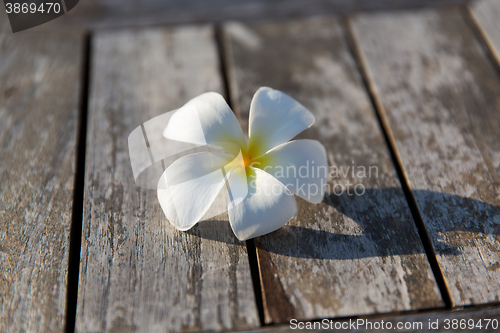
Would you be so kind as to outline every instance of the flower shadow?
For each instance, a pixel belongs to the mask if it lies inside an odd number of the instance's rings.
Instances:
[[[423,247],[405,197],[400,188],[385,188],[383,189],[367,189],[363,195],[355,195],[347,190],[339,194],[327,194],[322,203],[316,206],[298,198],[299,215],[286,225],[274,232],[254,239],[256,246],[268,252],[290,257],[335,260],[349,260],[370,257],[404,255],[424,253]],[[414,196],[424,216],[431,216],[425,225],[437,253],[444,255],[461,255],[460,248],[473,242],[475,238],[493,235],[500,241],[500,207],[485,202],[450,194],[415,189]],[[188,232],[200,237],[228,243],[238,243],[237,239],[232,235],[227,220],[202,222]],[[447,237],[448,232],[460,232],[460,237]],[[213,233],[214,227],[224,229],[225,233]]]

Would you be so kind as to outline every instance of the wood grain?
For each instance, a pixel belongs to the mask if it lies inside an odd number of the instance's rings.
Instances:
[[[344,36],[344,31],[336,18],[315,19],[253,24],[232,23],[225,26],[225,34],[228,41],[227,54],[232,102],[239,109],[242,125],[246,129],[250,99],[259,86],[269,86],[289,94],[307,107],[316,117],[316,124],[298,137],[317,139],[325,146],[331,170],[328,193],[323,203],[314,206],[298,198],[299,214],[286,225],[275,232],[255,240],[260,269],[263,292],[265,319],[267,323],[285,322],[291,318],[306,319],[367,314],[443,306],[439,292],[416,230],[375,114]],[[335,175],[332,167],[346,174]],[[366,177],[357,172],[365,167]],[[361,195],[352,195],[355,188]],[[370,166],[372,174],[368,176]]]
[[[177,108],[192,98],[207,91],[222,91],[222,85],[213,30],[208,27],[182,27],[177,29],[111,31],[97,34],[93,43],[91,91],[86,164],[83,232],[76,330],[80,332],[134,332],[202,330],[213,330],[254,327],[259,324],[246,247],[235,238],[225,215],[218,220],[203,223],[188,232],[177,231],[167,221],[158,203],[156,190],[141,189],[134,184],[126,140],[132,130],[151,118]]]
[[[0,11],[0,33],[11,33],[12,31],[8,18],[7,13],[4,11]]]
[[[14,35],[10,32],[0,32],[0,271],[0,332],[63,332],[65,322],[67,269],[75,168],[75,155],[83,45],[82,35],[51,34],[43,36],[32,34]]]
[[[354,26],[378,95],[386,115],[413,194],[432,242],[455,304],[464,305],[500,301],[500,143],[497,138],[500,131],[500,80],[497,72],[457,8],[359,16],[354,19]]]
[[[473,19],[478,28],[498,66],[500,66],[500,19],[499,21],[500,13],[500,2],[493,0],[483,0],[475,2],[470,5],[469,9]]]

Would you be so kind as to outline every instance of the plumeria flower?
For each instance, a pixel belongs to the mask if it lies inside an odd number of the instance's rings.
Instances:
[[[162,135],[167,139],[209,147],[210,151],[196,153],[179,158],[166,169],[158,183],[158,200],[169,222],[178,230],[188,230],[202,219],[222,189],[228,189],[227,208],[230,224],[237,238],[241,241],[269,233],[281,227],[297,215],[297,205],[294,194],[314,204],[320,203],[324,197],[327,173],[327,162],[325,149],[320,142],[313,140],[290,140],[313,124],[315,120],[313,114],[291,97],[279,91],[262,86],[254,95],[250,107],[248,143],[234,114],[221,95],[213,92],[203,94],[191,100],[172,115]]]

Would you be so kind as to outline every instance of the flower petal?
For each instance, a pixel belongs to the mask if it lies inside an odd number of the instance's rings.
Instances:
[[[288,222],[292,218],[297,215],[297,206],[296,201],[292,193],[279,181],[269,174],[259,169],[247,167],[248,194],[244,200],[235,206],[228,209],[230,224],[237,238],[241,241],[269,233],[279,228]]]
[[[327,182],[328,167],[325,147],[319,142],[315,140],[295,140],[281,145],[271,150],[266,154],[254,161],[254,165],[267,172],[283,183],[289,190],[298,196],[312,203],[320,203],[323,199]]]
[[[248,194],[247,174],[244,165],[239,165],[232,168],[228,174],[228,190],[227,197],[228,197],[226,210],[233,208],[239,204],[244,201]]]
[[[288,141],[304,130],[308,128],[314,123],[315,119],[312,113],[291,97],[277,90],[265,87],[261,87],[255,94],[251,102],[249,120],[249,152],[252,157],[257,157],[265,153],[269,150],[279,145]]]
[[[198,222],[208,210],[224,185],[227,177],[228,167],[238,164],[243,164],[243,160],[241,154],[236,157],[232,154],[222,151],[216,151],[214,152],[206,152],[189,155],[178,159],[168,167],[162,175],[158,183],[157,193],[160,204],[167,218],[172,225],[180,230],[188,230]],[[233,162],[238,159],[240,162]]]
[[[220,94],[214,92],[210,92],[198,96],[192,99],[176,111],[171,117],[163,133],[164,137],[168,139],[200,145],[214,144],[217,145],[217,142],[237,144],[242,149],[246,149],[246,142],[240,126],[233,112]]]

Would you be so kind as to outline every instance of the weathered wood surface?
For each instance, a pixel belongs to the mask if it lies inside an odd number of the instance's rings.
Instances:
[[[84,215],[76,332],[115,332],[130,331],[143,332],[247,328],[259,325],[246,247],[235,238],[225,215],[224,220],[206,222],[188,232],[177,231],[167,221],[158,203],[156,191],[141,189],[134,184],[127,146],[127,138],[133,129],[152,118],[181,106],[190,99],[206,91],[222,91],[222,84],[213,30],[208,27],[182,27],[177,29],[112,31],[96,34],[92,46],[92,72],[85,183]]]
[[[353,1],[349,0],[244,0],[180,0],[166,1],[156,0],[139,2],[133,1],[96,0],[82,0],[75,8],[59,20],[60,24],[67,25],[73,25],[78,24],[94,28],[142,26],[156,24],[171,24],[236,20],[256,20],[276,18],[306,16],[330,13],[342,13],[363,10],[374,10],[442,5],[454,3],[466,3],[468,0],[384,0],[380,1],[364,0]]]
[[[407,314],[361,317],[346,319],[328,320],[327,325],[331,325],[332,331],[355,332],[406,332],[412,333],[451,332],[497,332],[500,327],[500,307],[488,307],[470,308],[458,310],[445,310],[430,312],[425,312],[414,314]],[[258,329],[242,331],[255,333],[262,332],[297,332],[298,328],[293,329],[294,325],[286,324],[281,325],[275,325]],[[307,330],[307,332],[325,332],[327,329],[313,329]],[[377,324],[386,329],[373,329]],[[358,319],[365,321],[356,324]],[[475,324],[471,330],[468,325]],[[323,321],[319,321],[316,325],[320,325]],[[402,329],[398,329],[398,325],[402,325]],[[347,328],[342,330],[342,325]],[[456,319],[456,326],[453,326]],[[387,329],[388,325],[392,328]],[[404,325],[408,325],[406,329]],[[335,329],[336,324],[338,328]]]
[[[10,32],[0,32],[0,223],[0,332],[63,332],[65,322],[67,270],[75,168],[75,157],[83,46],[82,35],[53,34],[42,37],[35,34],[14,35]],[[6,22],[1,19],[0,25]]]
[[[0,11],[0,33],[8,32],[12,32],[9,22],[8,17],[5,11]]]
[[[480,31],[498,66],[500,66],[500,2],[496,0],[480,0],[471,4],[470,9],[472,16]]]
[[[298,137],[317,139],[326,147],[329,165],[348,174],[335,176],[332,171],[327,195],[323,203],[314,206],[298,198],[299,215],[279,230],[255,240],[260,269],[266,323],[285,322],[291,318],[308,319],[440,307],[443,303],[418,235],[374,112],[355,63],[346,43],[343,30],[337,19],[329,18],[253,24],[229,24],[225,26],[226,54],[233,106],[237,106],[243,127],[246,131],[250,100],[257,88],[264,85],[287,92],[308,108],[316,116],[316,124]],[[356,186],[359,194],[364,187],[367,191],[362,195],[351,195]],[[357,173],[364,167],[367,176]],[[369,166],[373,175],[368,177]]]
[[[357,16],[354,20],[354,26],[378,95],[386,115],[412,191],[429,234],[455,304],[464,305],[500,301],[500,142],[497,137],[500,132],[500,82],[498,74],[458,9],[444,9]]]

